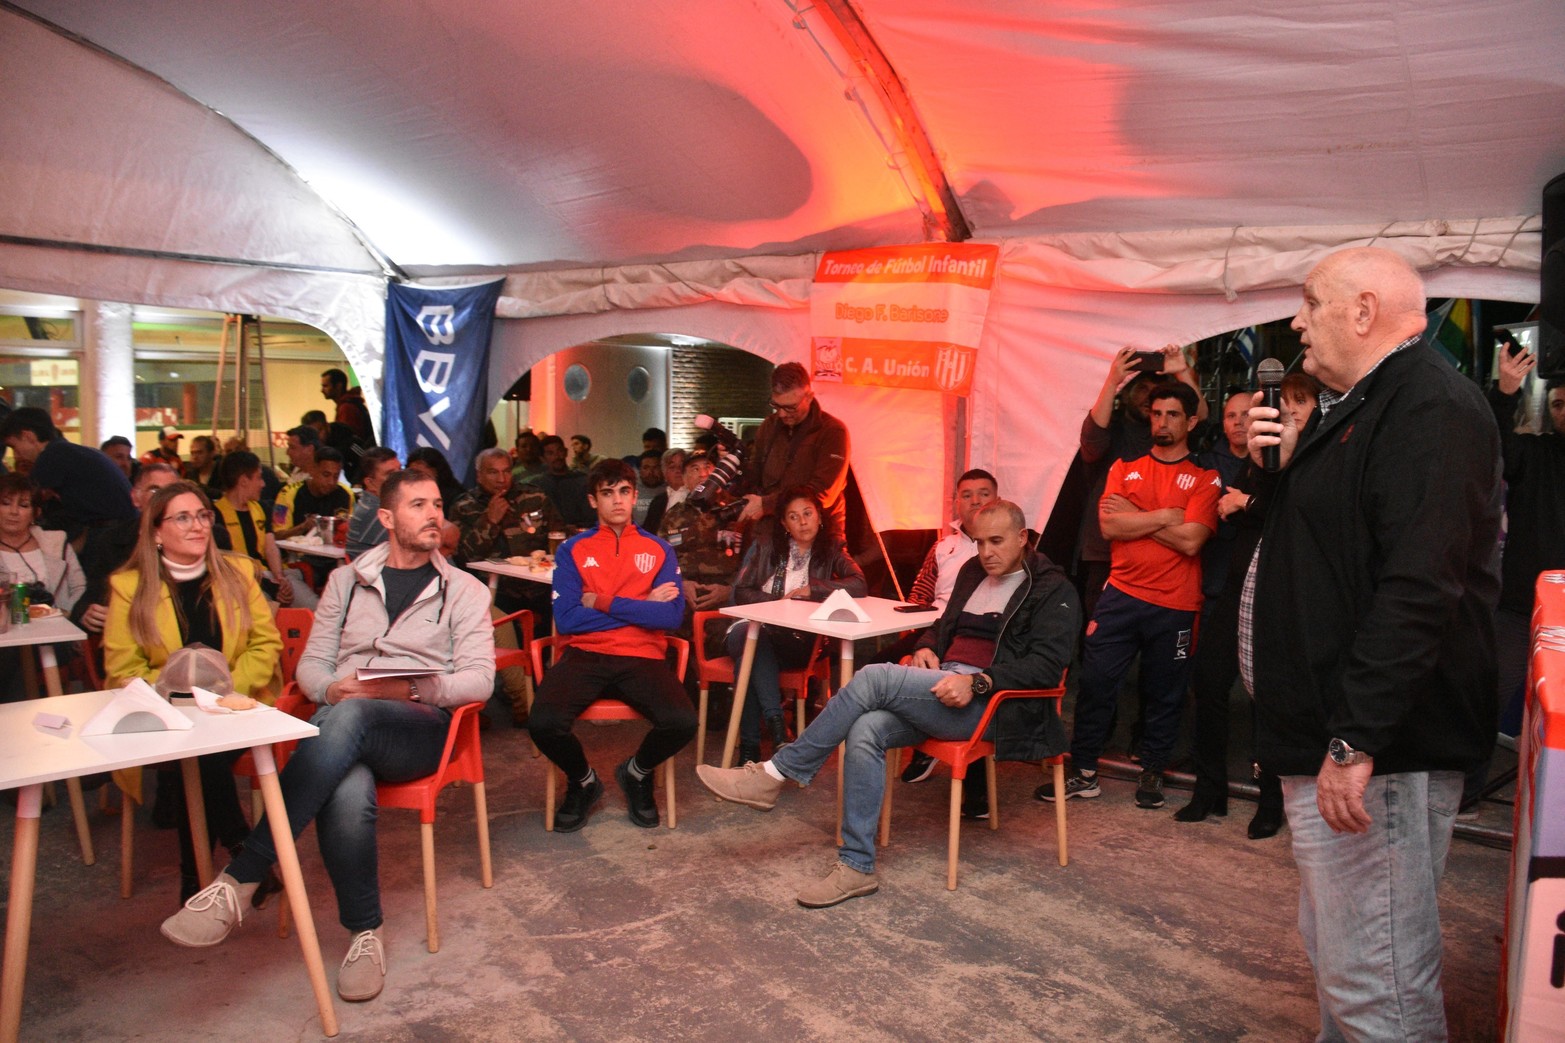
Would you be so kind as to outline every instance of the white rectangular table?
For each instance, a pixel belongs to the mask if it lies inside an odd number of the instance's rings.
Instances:
[[[82,726],[116,693],[99,691],[0,705],[0,789],[19,788],[3,964],[0,974],[0,1043],[14,1043],[19,1035],[36,870],[41,789],[47,782],[178,759],[186,764],[187,799],[198,855],[205,830],[204,807],[198,789],[190,791],[195,756],[241,748],[251,748],[303,956],[325,1035],[336,1036],[338,1028],[313,921],[279,784],[271,743],[318,735],[317,727],[276,710],[228,715],[209,715],[191,706],[180,709],[195,722],[193,729],[81,737]],[[33,720],[40,711],[65,716],[71,724],[61,733],[37,726]],[[210,882],[210,857],[203,867],[203,883]]]
[[[63,691],[54,644],[86,641],[87,635],[63,614],[13,625],[0,636],[0,647],[35,647],[47,696],[60,696]],[[67,792],[84,864],[95,865],[95,856],[79,778],[73,776],[67,780]]]
[[[466,567],[472,570],[489,574],[489,585],[492,593],[497,590],[499,578],[502,576],[551,585],[555,571],[553,566],[540,570],[535,570],[529,565],[516,565],[504,560],[486,560],[469,561]]]
[[[332,544],[313,544],[290,539],[276,541],[276,545],[280,550],[310,557],[327,558],[342,560],[346,559],[346,548]]]
[[[853,641],[928,627],[938,620],[940,612],[932,608],[918,612],[898,612],[895,607],[905,603],[877,597],[854,598],[855,603],[869,614],[870,622],[821,620],[809,619],[810,615],[820,608],[820,603],[799,599],[784,599],[721,608],[722,614],[747,621],[746,641],[736,677],[732,706],[721,766],[731,767],[737,742],[740,719],[752,671],[755,652],[762,625],[769,624],[838,639],[841,665],[840,685],[846,685],[853,675]],[[891,790],[888,785],[883,806],[881,831],[883,840],[889,839],[890,802]],[[843,780],[838,771],[839,839]],[[888,775],[892,761],[888,756]]]

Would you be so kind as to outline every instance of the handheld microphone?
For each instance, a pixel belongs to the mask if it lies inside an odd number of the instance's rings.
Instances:
[[[1257,380],[1262,396],[1262,405],[1281,410],[1281,394],[1280,387],[1285,374],[1285,367],[1278,359],[1268,358],[1260,361],[1256,369]],[[1280,445],[1262,447],[1262,470],[1268,472],[1277,472],[1280,468]]]

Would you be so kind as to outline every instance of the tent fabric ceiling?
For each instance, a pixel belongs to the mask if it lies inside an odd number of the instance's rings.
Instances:
[[[900,129],[866,69],[831,32],[819,7],[788,0],[407,3],[204,0],[0,0],[0,285],[72,296],[275,314],[314,323],[341,342],[373,398],[381,348],[385,273],[444,282],[505,275],[493,368],[496,388],[573,337],[655,332],[712,335],[777,361],[807,354],[807,292],[818,251],[917,242],[926,234],[920,194]],[[975,237],[1003,246],[970,409],[972,460],[991,466],[1030,514],[1050,504],[1106,360],[1120,344],[1185,340],[1288,314],[1305,270],[1321,255],[1346,243],[1390,243],[1424,267],[1432,292],[1536,300],[1540,186],[1565,166],[1565,5],[1556,0],[1330,0],[1283,10],[1242,0],[819,0],[858,18],[898,80]],[[942,509],[905,512],[892,486],[910,487],[916,453],[888,447],[901,471],[860,477],[893,524]],[[909,400],[900,436],[941,427],[944,410]],[[832,405],[868,417],[875,395],[849,393]]]
[[[352,220],[396,266],[412,275],[726,257],[917,241],[923,228],[888,121],[816,15],[784,0],[647,4],[626,0],[396,4],[145,0],[131,6],[74,0],[25,0],[20,6],[156,75],[260,141]],[[1010,0],[858,0],[856,8],[906,87],[976,235],[987,238],[1093,232],[1481,218],[1534,213],[1539,184],[1565,163],[1565,75],[1557,58],[1565,10],[1556,0],[1332,0],[1275,14],[1243,0],[1028,4]],[[207,153],[193,137],[189,149],[156,153],[164,166]]]

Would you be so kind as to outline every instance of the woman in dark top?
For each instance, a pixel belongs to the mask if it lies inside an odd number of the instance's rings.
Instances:
[[[153,493],[142,513],[140,536],[132,560],[110,577],[110,598],[104,633],[105,667],[109,686],[120,686],[137,677],[155,685],[172,652],[197,643],[221,651],[236,693],[271,702],[273,676],[282,647],[280,635],[256,577],[257,567],[251,559],[219,552],[212,538],[215,513],[204,491],[192,482],[178,481]],[[210,837],[233,850],[250,831],[240,806],[231,767],[241,751],[199,757]],[[181,902],[200,890],[188,821],[179,787],[182,878]]]
[[[839,588],[858,598],[867,594],[866,580],[857,564],[848,554],[830,516],[823,511],[819,495],[808,487],[789,489],[780,500],[780,514],[758,520],[755,539],[744,556],[732,591],[732,603],[743,604],[786,598],[822,600]],[[780,671],[805,666],[814,643],[814,636],[788,628],[766,625],[760,634],[740,726],[740,763],[760,759],[760,723],[764,719],[775,746],[786,742],[785,719],[781,708]],[[727,633],[727,648],[737,663],[743,653],[748,623],[739,620]]]

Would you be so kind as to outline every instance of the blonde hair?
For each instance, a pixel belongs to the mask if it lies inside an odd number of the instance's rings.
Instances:
[[[149,499],[142,513],[139,538],[132,558],[116,572],[134,572],[140,575],[130,604],[129,629],[137,645],[147,650],[160,648],[168,652],[156,621],[158,607],[166,589],[170,589],[174,582],[163,565],[156,535],[170,503],[181,495],[196,495],[205,510],[212,510],[211,501],[199,485],[182,480],[156,490]],[[251,628],[250,588],[254,581],[247,559],[239,559],[218,550],[215,539],[209,539],[205,555],[206,572],[202,580],[202,589],[209,597],[224,627],[235,627],[234,633],[247,631]],[[187,626],[179,598],[171,597],[175,614],[182,627]],[[147,582],[152,575],[158,577],[158,584]]]

